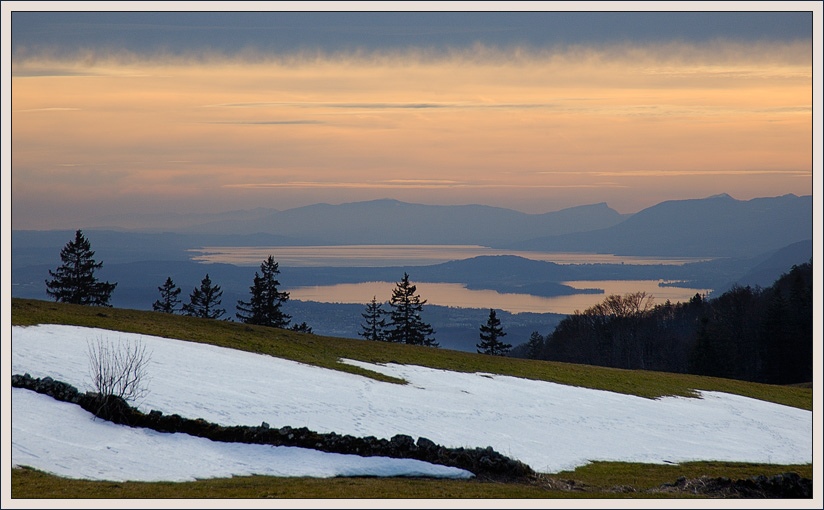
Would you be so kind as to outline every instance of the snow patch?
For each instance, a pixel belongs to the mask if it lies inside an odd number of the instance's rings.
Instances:
[[[12,373],[59,379],[83,390],[91,389],[86,357],[87,342],[100,338],[141,340],[151,353],[149,395],[136,405],[144,412],[155,410],[228,425],[258,425],[264,421],[275,426],[305,427],[320,432],[389,438],[397,434],[424,437],[447,447],[492,447],[498,452],[526,463],[536,471],[551,473],[575,468],[595,460],[657,463],[705,460],[791,464],[812,462],[812,412],[724,393],[703,392],[700,398],[667,397],[654,400],[616,393],[498,375],[464,373],[391,363],[380,365],[351,360],[345,362],[408,381],[404,386],[263,355],[189,342],[89,328],[55,325],[12,327]],[[16,411],[31,404],[13,392],[13,463],[29,465],[53,472],[69,458],[86,459],[91,466],[102,461],[96,457],[103,450],[98,445],[100,422],[92,420],[76,432],[92,442],[76,440],[58,430],[62,419],[48,417],[62,403],[45,404],[32,413]],[[225,455],[232,474],[255,473],[273,469],[274,460],[252,450],[278,451],[275,447],[233,446],[227,452],[215,453],[215,443],[188,437],[169,439],[170,444],[184,444],[183,464],[161,461],[146,464],[172,466],[164,478],[226,476],[217,466],[216,455]],[[137,453],[147,459],[150,451],[164,449],[156,433],[131,431],[119,441],[144,444]],[[120,465],[96,469],[97,477],[117,477],[134,461],[126,460]],[[293,461],[279,461],[278,473],[288,472]],[[429,476],[467,476],[464,472]],[[40,443],[45,450],[35,450],[33,443]],[[57,430],[46,433],[46,423]]]

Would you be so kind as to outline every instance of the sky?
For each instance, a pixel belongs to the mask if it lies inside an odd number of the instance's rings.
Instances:
[[[813,14],[809,12],[24,12],[10,13],[10,83],[12,228],[81,228],[83,220],[112,214],[214,212],[265,207],[282,210],[320,202],[339,203],[385,198],[428,204],[487,204],[535,214],[603,201],[622,213],[632,213],[665,200],[699,198],[725,193],[742,200],[764,196],[813,194]]]

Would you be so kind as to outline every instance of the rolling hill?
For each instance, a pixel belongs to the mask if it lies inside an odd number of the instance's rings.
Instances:
[[[86,370],[83,345],[100,338],[141,339],[153,354],[150,395],[139,406],[225,424],[269,423],[381,437],[397,433],[429,437],[443,445],[490,446],[515,458],[527,459],[537,471],[549,472],[609,458],[653,463],[644,469],[663,470],[673,479],[678,473],[717,472],[715,463],[666,464],[707,458],[794,464],[806,477],[811,423],[812,390],[674,374],[639,372],[486,356],[439,349],[324,337],[261,327],[130,310],[108,309],[15,299],[12,304],[14,331],[13,371],[53,377],[83,387]],[[242,447],[226,449],[171,434],[144,434],[79,416],[65,404],[20,397],[15,426],[13,460],[71,477],[111,480],[140,479],[135,469],[157,480],[146,462],[166,462],[161,473],[173,479],[267,473],[287,477],[291,462],[309,476],[327,476],[316,459],[309,466],[294,455]],[[636,468],[621,476],[626,464],[603,464],[613,471],[610,480],[639,484]],[[18,489],[30,494],[31,472],[15,470]],[[93,424],[97,434],[91,451],[79,449]],[[189,460],[163,459],[163,452],[186,452]],[[48,423],[63,423],[81,437],[66,435]],[[388,465],[370,473],[383,476],[401,473]],[[403,486],[394,497],[405,497],[410,489]],[[736,464],[725,463],[728,474],[736,472]],[[532,494],[551,498],[544,488]],[[342,474],[353,472],[337,461]],[[474,486],[459,485],[457,495]],[[54,422],[45,416],[64,417]]]

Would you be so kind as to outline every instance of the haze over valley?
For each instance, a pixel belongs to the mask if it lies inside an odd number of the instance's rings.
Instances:
[[[742,201],[723,195],[701,199],[665,202],[631,215],[620,215],[603,203],[534,215],[484,206],[430,206],[385,200],[335,205],[322,204],[287,211],[259,210],[196,217],[174,228],[159,229],[159,225],[180,222],[181,217],[120,217],[121,225],[109,223],[108,229],[83,225],[99,260],[104,261],[100,278],[119,282],[111,302],[116,306],[149,310],[165,277],[170,277],[187,293],[206,273],[222,288],[228,308],[246,295],[255,269],[271,253],[280,264],[282,287],[294,293],[286,309],[319,333],[357,338],[363,307],[373,296],[387,302],[392,285],[407,271],[428,301],[425,311],[444,346],[473,351],[479,324],[488,308],[498,309],[515,342],[526,341],[531,331],[550,332],[564,315],[596,305],[609,295],[645,291],[660,303],[687,301],[696,294],[718,295],[734,284],[767,286],[793,265],[809,261],[812,255],[812,198],[791,195]],[[74,233],[67,231],[13,231],[13,296],[46,299],[43,281],[58,260],[57,254]],[[522,246],[550,246],[556,249],[521,251]],[[143,219],[148,223],[141,229],[122,228]]]

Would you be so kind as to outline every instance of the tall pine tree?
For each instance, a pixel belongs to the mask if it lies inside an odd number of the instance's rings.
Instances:
[[[526,345],[526,357],[530,359],[540,359],[543,350],[544,344],[544,337],[537,331],[533,331]]]
[[[502,356],[507,354],[512,346],[501,341],[500,338],[507,335],[502,328],[500,319],[497,318],[495,310],[490,309],[488,320],[486,325],[480,325],[480,336],[481,342],[476,345],[478,353]]]
[[[223,315],[226,311],[220,308],[222,292],[220,286],[213,285],[207,273],[205,277],[201,282],[200,288],[196,287],[190,295],[190,303],[183,305],[182,309],[185,314],[196,317],[215,319]]]
[[[366,306],[366,313],[361,314],[364,319],[366,319],[366,324],[361,324],[362,330],[358,334],[368,340],[379,341],[388,341],[386,330],[387,325],[383,317],[385,313],[381,306],[381,303],[377,302],[376,296],[373,296],[372,302]]]
[[[426,300],[421,301],[420,296],[416,295],[416,286],[410,283],[408,274],[404,273],[402,281],[397,283],[390,301],[390,321],[387,336],[389,341],[400,343],[437,347],[438,343],[429,336],[434,334],[433,328],[421,318],[422,308]]]
[[[278,264],[271,255],[260,266],[262,275],[255,272],[253,284],[250,288],[251,296],[248,302],[238,300],[236,316],[244,323],[271,327],[286,328],[292,317],[282,312],[281,307],[289,298],[289,293],[277,290],[280,283],[276,278],[279,273]]]
[[[157,288],[161,293],[161,298],[153,303],[153,310],[171,314],[175,313],[180,302],[178,297],[182,290],[176,286],[170,276],[167,279],[163,286]]]
[[[77,230],[74,241],[70,242],[61,250],[60,255],[63,264],[54,271],[48,270],[52,280],[46,280],[47,294],[55,299],[55,301],[75,304],[101,306],[111,306],[109,302],[112,292],[118,283],[100,282],[94,275],[95,271],[102,267],[102,262],[97,263],[93,258],[95,252],[91,250],[90,242],[86,239],[81,230]]]

